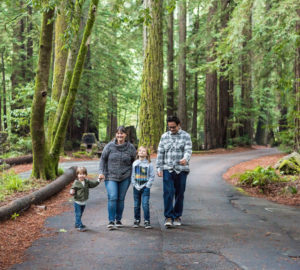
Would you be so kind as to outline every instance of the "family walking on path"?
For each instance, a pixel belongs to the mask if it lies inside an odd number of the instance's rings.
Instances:
[[[139,227],[141,220],[141,204],[144,214],[144,228],[151,229],[149,199],[150,201],[150,189],[155,176],[154,168],[151,162],[149,150],[143,146],[139,147],[138,152],[131,143],[126,140],[127,136],[125,128],[121,126],[117,128],[114,139],[105,146],[100,160],[98,181],[90,181],[85,179],[87,172],[81,168],[77,173],[77,179],[72,186],[71,193],[74,197],[75,221],[75,226],[79,231],[83,231],[87,228],[81,223],[81,217],[85,207],[85,203],[88,198],[88,189],[97,186],[99,182],[104,181],[108,200],[107,206],[108,210],[108,229],[114,229],[123,226],[122,219],[125,197],[131,183],[133,187],[134,209],[134,216],[133,227]],[[165,227],[180,226],[182,217],[187,176],[189,172],[189,162],[192,152],[192,142],[189,134],[181,129],[180,124],[180,120],[175,116],[169,116],[167,119],[167,126],[169,130],[162,135],[158,148],[156,165],[158,177],[163,177],[163,193],[164,205]]]

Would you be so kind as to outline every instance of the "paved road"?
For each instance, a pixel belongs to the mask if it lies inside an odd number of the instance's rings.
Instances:
[[[258,270],[265,269],[275,270],[280,269],[300,269],[300,208],[279,205],[260,199],[243,196],[237,192],[222,179],[222,174],[234,164],[264,155],[275,153],[276,149],[265,149],[231,154],[192,157],[191,172],[188,178],[182,227],[166,230],[163,226],[162,180],[157,178],[151,191],[151,220],[154,227],[151,231],[141,228],[135,229],[131,227],[133,220],[133,211],[132,188],[128,189],[123,221],[127,227],[114,231],[108,231],[106,227],[107,221],[106,198],[105,189],[103,184],[91,190],[91,195],[82,221],[90,228],[86,233],[79,233],[73,227],[74,219],[73,212],[68,212],[48,219],[45,226],[58,232],[62,228],[68,231],[64,233],[58,233],[54,236],[42,238],[36,241],[27,253],[29,259],[21,265],[13,265],[12,269],[76,269],[89,270],[140,269],[144,270],[151,269],[211,269],[215,270],[250,269]],[[97,162],[84,162],[90,173],[97,173]],[[65,168],[74,165],[69,163],[61,165]]]

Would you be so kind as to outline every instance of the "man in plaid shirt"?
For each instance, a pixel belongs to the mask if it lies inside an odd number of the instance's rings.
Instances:
[[[189,168],[188,164],[192,153],[192,144],[190,135],[181,129],[180,124],[180,120],[175,116],[169,116],[167,119],[167,124],[169,131],[162,135],[158,148],[158,152],[156,164],[158,177],[163,177],[163,186],[164,208],[165,221],[164,225],[167,227],[173,226],[180,226],[183,209],[184,194],[186,185],[186,179],[189,172]],[[174,198],[175,196],[175,204],[173,204]]]

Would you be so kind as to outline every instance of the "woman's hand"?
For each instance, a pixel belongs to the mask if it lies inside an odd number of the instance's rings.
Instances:
[[[99,174],[98,178],[100,181],[104,181],[105,180],[105,176],[103,174]]]

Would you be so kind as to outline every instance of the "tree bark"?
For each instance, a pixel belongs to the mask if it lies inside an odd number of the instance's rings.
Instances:
[[[295,97],[295,123],[294,142],[294,150],[299,152],[300,150],[300,46],[298,41],[298,47],[296,48],[295,63],[295,81],[294,85]],[[297,13],[298,19],[296,23],[296,32],[299,36],[300,32],[300,9],[297,9]]]
[[[168,15],[168,30],[167,28],[168,36],[168,43],[167,64],[167,77],[168,81],[167,98],[167,116],[175,115],[174,114],[175,110],[174,101],[174,53],[174,39],[173,35],[174,29],[174,14],[173,9]]]
[[[163,111],[163,55],[162,24],[162,0],[150,0],[151,23],[148,27],[148,34],[145,52],[142,80],[142,87],[141,100],[139,124],[140,128],[140,145],[149,147],[152,151],[156,151],[159,143],[160,137],[164,130]]]
[[[205,102],[205,121],[204,125],[205,133],[204,145],[205,149],[209,149],[216,148],[217,144],[218,131],[217,108],[217,72],[213,69],[209,68],[206,74],[206,79]],[[210,36],[210,40],[208,50],[209,55],[214,51],[214,40],[212,37],[213,32],[215,31],[213,24],[212,19],[216,11],[217,6],[217,2],[215,0],[213,4],[210,8],[207,21],[208,32]],[[208,55],[207,58],[207,63],[214,61],[214,56]]]
[[[57,16],[55,23],[55,47],[54,56],[55,54],[54,63],[54,68],[53,83],[51,99],[51,106],[57,109],[57,105],[59,102],[62,90],[66,68],[66,64],[68,56],[68,51],[65,47],[64,49],[65,43],[63,39],[63,36],[67,28],[65,4],[62,2],[60,6],[60,12]],[[51,135],[55,115],[55,111],[53,109],[49,115],[47,130],[48,130],[47,141],[50,145],[52,139]]]
[[[219,126],[218,131],[219,129],[218,145],[221,147],[225,147],[227,143],[227,136],[228,120],[230,116],[230,111],[231,107],[229,106],[229,102],[230,96],[232,89],[230,89],[229,75],[224,77],[224,74],[226,70],[225,66],[227,63],[221,62],[219,81],[219,119],[218,117],[219,122]],[[229,16],[231,12],[230,3],[231,0],[221,0],[221,29],[225,28],[227,25],[229,20]]]
[[[179,45],[178,68],[178,115],[181,121],[181,126],[183,130],[187,130],[187,112],[186,89],[186,0],[183,0],[179,2]]]
[[[54,9],[50,9],[43,13],[41,33],[40,35],[39,56],[38,67],[36,76],[35,89],[34,97],[32,105],[31,122],[30,126],[32,139],[33,157],[33,166],[32,175],[37,178],[49,179],[55,177],[55,173],[50,175],[46,173],[47,158],[47,152],[45,140],[44,123],[44,119],[45,111],[48,89],[48,84],[50,67],[52,46],[53,23]]]
[[[195,72],[194,75],[194,93],[193,108],[192,127],[192,132],[191,130],[192,137],[196,139],[197,142],[198,132],[197,128],[198,108],[198,72]],[[198,8],[197,14],[195,17],[193,32],[194,35],[197,35],[199,30],[199,6]],[[194,54],[193,59],[194,57],[194,68],[197,68],[198,66],[199,54],[198,49]],[[199,45],[198,42],[196,42],[196,49]]]

